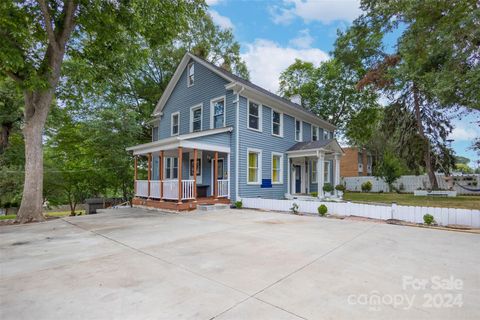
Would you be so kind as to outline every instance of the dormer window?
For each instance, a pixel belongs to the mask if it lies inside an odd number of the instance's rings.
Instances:
[[[192,62],[188,64],[187,69],[187,83],[188,87],[193,86],[194,82],[194,63]]]

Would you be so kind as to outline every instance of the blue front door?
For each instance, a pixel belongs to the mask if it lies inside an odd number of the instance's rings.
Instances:
[[[301,166],[299,165],[295,165],[295,189],[294,193],[300,193],[301,191]]]

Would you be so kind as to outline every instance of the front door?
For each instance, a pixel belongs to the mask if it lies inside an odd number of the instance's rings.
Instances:
[[[301,166],[299,165],[295,165],[295,188],[294,193],[301,193]]]

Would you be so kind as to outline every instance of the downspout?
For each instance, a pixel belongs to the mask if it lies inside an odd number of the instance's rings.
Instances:
[[[240,201],[239,194],[239,156],[240,158],[239,151],[239,119],[240,113],[239,115],[240,101],[240,95],[243,91],[245,86],[241,86],[241,88],[237,93],[237,99],[236,120],[236,124],[235,128],[236,132],[236,149],[235,166],[236,174],[235,172],[236,177],[235,182],[235,201]]]

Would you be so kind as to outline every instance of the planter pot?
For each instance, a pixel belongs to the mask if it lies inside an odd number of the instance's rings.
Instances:
[[[338,197],[341,198],[342,198],[344,193],[342,192],[344,191],[337,191]]]
[[[325,197],[331,197],[332,193],[331,195],[331,192],[325,192]]]

